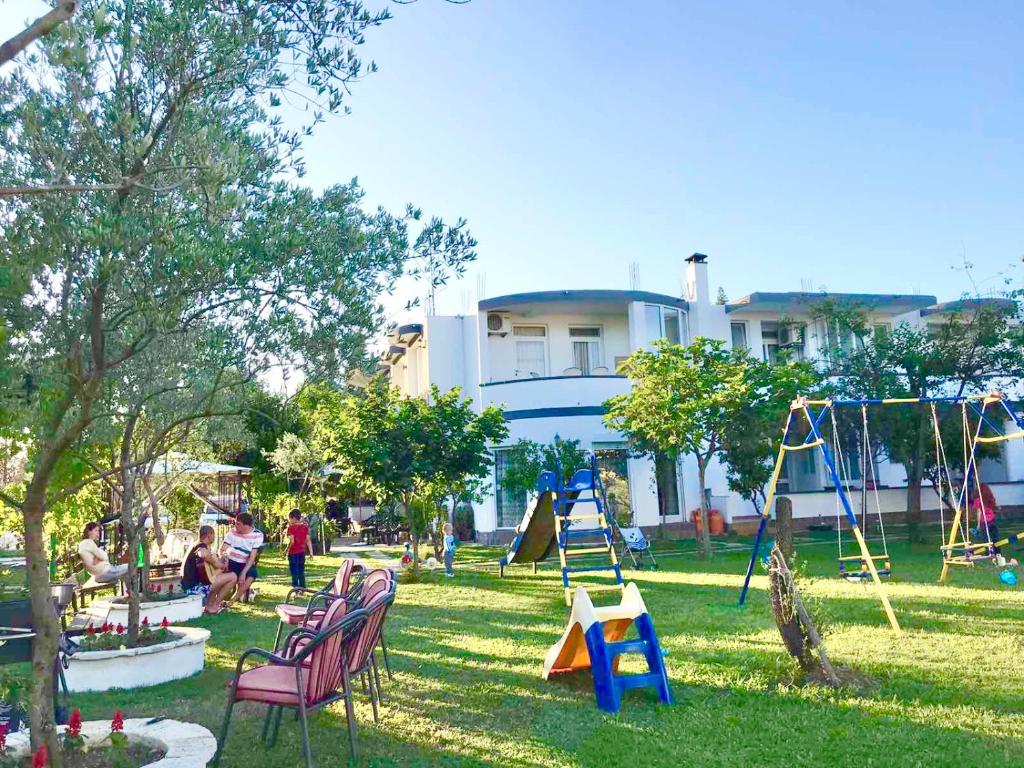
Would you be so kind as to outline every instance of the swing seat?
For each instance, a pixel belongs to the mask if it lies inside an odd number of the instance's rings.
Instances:
[[[846,556],[838,559],[839,576],[852,581],[859,581],[872,578],[867,563],[867,558],[860,556]],[[890,558],[886,555],[871,555],[870,560],[884,563],[881,568],[876,567],[876,571],[879,577],[886,578],[892,576],[892,568]],[[859,570],[848,570],[847,562],[860,562]]]

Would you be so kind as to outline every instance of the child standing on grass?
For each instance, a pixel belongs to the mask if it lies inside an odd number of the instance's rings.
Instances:
[[[289,524],[286,531],[288,542],[287,554],[292,587],[306,588],[305,562],[307,552],[312,555],[310,532],[309,526],[301,521],[301,513],[299,509],[292,509],[289,513]]]
[[[456,541],[453,532],[453,527],[451,523],[446,523],[443,528],[444,534],[444,561],[446,572],[446,576],[451,577],[455,576],[453,565],[456,547]]]

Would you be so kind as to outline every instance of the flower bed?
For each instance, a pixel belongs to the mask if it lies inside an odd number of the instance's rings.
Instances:
[[[216,751],[216,740],[208,730],[198,725],[171,720],[124,719],[119,710],[112,722],[102,721],[83,722],[76,709],[68,725],[58,728],[62,744],[65,768],[106,768],[111,765],[139,768],[204,768]],[[28,768],[47,764],[46,755],[30,755],[28,733],[12,734],[0,749],[0,754],[14,761],[13,765]],[[0,765],[5,765],[4,757],[0,756]]]
[[[121,649],[125,649],[128,636],[126,627],[122,624],[112,625],[108,622],[98,627],[88,626],[85,631],[85,635],[76,640],[78,647],[83,651],[99,651]],[[169,628],[170,624],[166,616],[157,627],[153,628],[146,617],[142,620],[136,647],[143,648],[169,642],[178,638]]]
[[[85,636],[78,641],[81,648],[70,657],[65,676],[69,689],[75,692],[141,688],[195,675],[203,670],[205,657],[205,645],[210,635],[208,630],[196,627],[166,626],[152,632],[150,637],[166,631],[166,640],[127,649],[124,634],[118,634],[115,626],[112,632],[94,633],[93,637],[107,636],[97,641]],[[96,645],[97,650],[89,649],[91,643]]]
[[[153,626],[166,617],[172,624],[189,621],[202,616],[204,608],[201,597],[196,595],[183,595],[177,592],[168,600],[165,591],[161,599],[140,603],[140,621],[147,619]],[[84,610],[86,621],[98,626],[107,623],[115,625],[120,624],[128,626],[128,605],[122,598],[94,599]]]

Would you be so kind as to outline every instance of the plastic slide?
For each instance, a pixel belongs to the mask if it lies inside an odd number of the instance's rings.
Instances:
[[[550,472],[545,472],[538,478],[536,498],[528,506],[511,543],[508,552],[499,562],[499,568],[502,575],[505,566],[516,564],[533,563],[544,560],[554,552],[557,546],[555,534],[554,499],[554,475]]]
[[[605,711],[618,712],[621,707],[621,696],[625,690],[643,687],[655,687],[662,703],[672,704],[672,697],[664,664],[663,655],[653,624],[639,591],[633,582],[625,587],[620,605],[595,608],[585,587],[577,588],[568,624],[561,638],[549,649],[544,662],[543,677],[548,680],[553,675],[587,669],[591,669],[598,706]],[[640,653],[645,657],[648,668],[647,673],[623,675],[617,674],[619,656],[624,653]],[[624,639],[631,626],[636,626],[638,638],[633,640]]]

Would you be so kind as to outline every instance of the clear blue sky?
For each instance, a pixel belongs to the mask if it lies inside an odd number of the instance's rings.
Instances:
[[[696,250],[709,254],[712,286],[723,285],[731,299],[755,290],[800,290],[802,279],[829,290],[919,292],[954,298],[967,286],[963,273],[953,270],[967,257],[983,290],[999,288],[997,275],[1019,261],[1024,249],[1024,6],[1019,3],[741,3],[477,0],[465,6],[424,0],[412,6],[393,6],[395,19],[372,33],[365,48],[381,69],[354,90],[351,116],[331,121],[308,145],[311,183],[322,186],[357,174],[373,201],[395,207],[408,200],[449,217],[466,216],[476,236],[488,294],[575,287],[628,287],[628,263],[638,261],[642,289],[679,292],[683,257]],[[464,287],[453,286],[439,298],[439,309],[459,311]]]
[[[709,254],[712,286],[723,285],[731,299],[755,290],[800,290],[802,281],[831,290],[932,293],[951,299],[970,286],[957,268],[966,256],[983,291],[999,289],[999,275],[1021,263],[1024,235],[1024,4],[1008,3],[716,3],[657,0],[641,3],[582,0],[477,0],[465,6],[424,0],[409,6],[391,5],[395,18],[370,34],[364,52],[381,70],[353,88],[351,116],[331,118],[307,144],[310,184],[320,188],[358,175],[371,203],[397,208],[409,201],[448,218],[467,217],[479,243],[480,258],[467,280],[438,296],[439,310],[457,312],[476,287],[475,272],[485,273],[487,294],[558,288],[628,287],[628,264],[639,262],[640,288],[678,293],[684,257],[695,250]],[[40,3],[19,0],[0,4],[1,28],[30,14]]]

